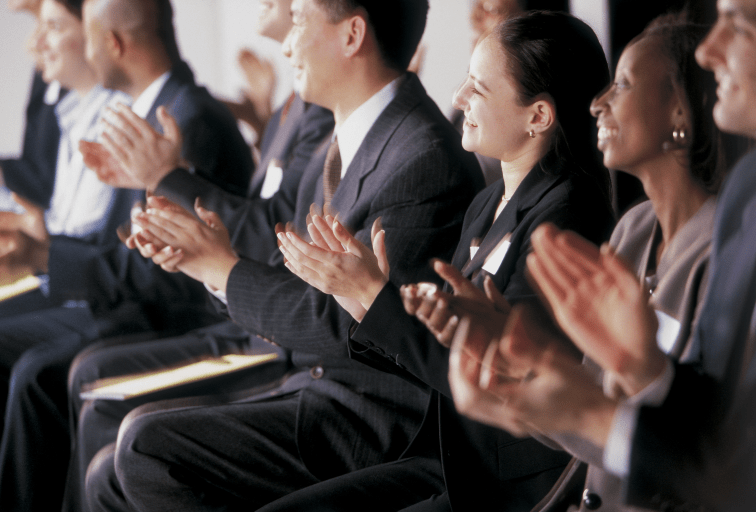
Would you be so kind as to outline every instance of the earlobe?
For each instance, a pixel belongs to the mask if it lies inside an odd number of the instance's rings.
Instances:
[[[533,113],[531,119],[531,128],[537,133],[541,133],[546,131],[553,125],[555,118],[555,114],[553,105],[547,101],[543,100],[539,100],[532,104]]]

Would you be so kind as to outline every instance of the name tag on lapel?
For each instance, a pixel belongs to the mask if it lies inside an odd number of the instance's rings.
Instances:
[[[277,159],[273,159],[268,166],[260,194],[261,198],[266,199],[271,197],[279,190],[283,176],[283,170],[280,163]]]
[[[659,325],[658,328],[656,337],[658,347],[666,353],[670,353],[674,347],[675,342],[679,334],[681,326],[679,321],[659,310],[655,310]]]
[[[499,242],[491,253],[487,256],[482,269],[493,275],[497,273],[506,255],[511,244],[510,241],[511,233],[507,233]]]

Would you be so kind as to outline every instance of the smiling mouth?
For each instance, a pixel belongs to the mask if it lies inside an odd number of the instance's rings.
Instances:
[[[465,121],[465,126],[473,128],[477,127],[478,125],[470,121],[466,118]]]
[[[617,128],[612,128],[603,126],[598,129],[598,142],[601,143],[616,136],[618,132]]]

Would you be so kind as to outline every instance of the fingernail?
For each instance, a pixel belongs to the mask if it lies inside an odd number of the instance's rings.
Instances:
[[[278,232],[280,233],[277,233],[277,237],[279,241],[284,242],[284,234],[282,232]]]
[[[289,232],[287,232],[286,235],[289,240],[293,240],[293,237],[291,233]]]

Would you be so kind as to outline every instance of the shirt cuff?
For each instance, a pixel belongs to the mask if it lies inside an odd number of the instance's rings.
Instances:
[[[663,372],[645,388],[620,404],[614,417],[603,456],[604,469],[619,477],[625,477],[629,474],[631,446],[637,424],[639,411],[642,406],[659,406],[664,402],[670,390],[674,376],[674,367],[668,358]]]
[[[203,284],[208,292],[219,300],[228,307],[228,302],[227,298],[226,293],[220,290],[216,289],[212,287],[206,283]]]

